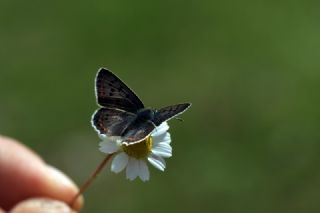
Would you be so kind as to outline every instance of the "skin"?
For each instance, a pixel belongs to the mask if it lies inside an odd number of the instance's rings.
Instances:
[[[83,198],[80,196],[71,209],[67,204],[79,190],[73,182],[64,174],[60,171],[47,164],[35,153],[27,147],[11,138],[0,136],[0,213],[47,213],[45,212],[56,213],[79,212],[83,204]]]

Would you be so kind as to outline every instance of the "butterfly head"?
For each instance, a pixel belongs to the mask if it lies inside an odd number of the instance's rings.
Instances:
[[[137,115],[138,119],[145,121],[152,120],[154,119],[155,114],[155,110],[148,108],[145,108],[138,110]]]

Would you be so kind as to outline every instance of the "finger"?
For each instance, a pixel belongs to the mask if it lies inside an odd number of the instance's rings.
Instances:
[[[32,151],[23,145],[9,138],[0,137],[0,206],[6,210],[10,209],[17,203],[28,198],[35,197],[48,197],[68,203],[77,192],[78,190],[74,183],[66,176],[61,172],[53,168],[46,165],[41,158]],[[73,207],[78,211],[82,205],[82,198],[79,198]]]
[[[0,208],[0,213],[5,213],[5,211],[4,210]]]
[[[20,203],[11,210],[10,213],[76,213],[75,211],[71,210],[69,206],[64,203],[60,201],[43,198],[39,198],[35,199],[36,198],[32,199],[29,199],[24,201]]]

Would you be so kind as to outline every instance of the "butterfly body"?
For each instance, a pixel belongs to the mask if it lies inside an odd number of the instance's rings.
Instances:
[[[96,79],[96,93],[98,105],[102,107],[94,113],[92,120],[92,124],[99,133],[110,137],[115,136],[119,136],[123,139],[123,143],[127,145],[133,144],[142,141],[158,126],[163,122],[170,119],[183,112],[190,107],[190,103],[179,104],[166,107],[156,110],[149,108],[145,108],[142,102],[126,84],[121,81],[118,77],[108,70],[102,67],[98,72]]]

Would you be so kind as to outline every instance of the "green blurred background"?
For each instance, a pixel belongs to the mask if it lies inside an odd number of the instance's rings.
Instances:
[[[147,106],[157,107],[188,101],[193,103],[192,108],[183,115],[184,122],[170,121],[174,155],[167,162],[167,170],[163,173],[151,167],[151,180],[145,184],[138,180],[131,182],[125,179],[124,173],[117,175],[109,172],[109,167],[104,171],[85,194],[86,203],[83,213],[96,212],[217,212],[221,213],[246,212],[320,212],[320,147],[319,143],[320,107],[319,91],[320,87],[320,25],[319,1],[176,1],[126,1],[2,1],[0,6],[0,133],[18,139],[39,152],[47,162],[61,169],[80,185],[104,156],[97,150],[99,139],[90,124],[90,118],[96,107],[93,85],[96,72],[99,67],[108,67],[133,88]]]

